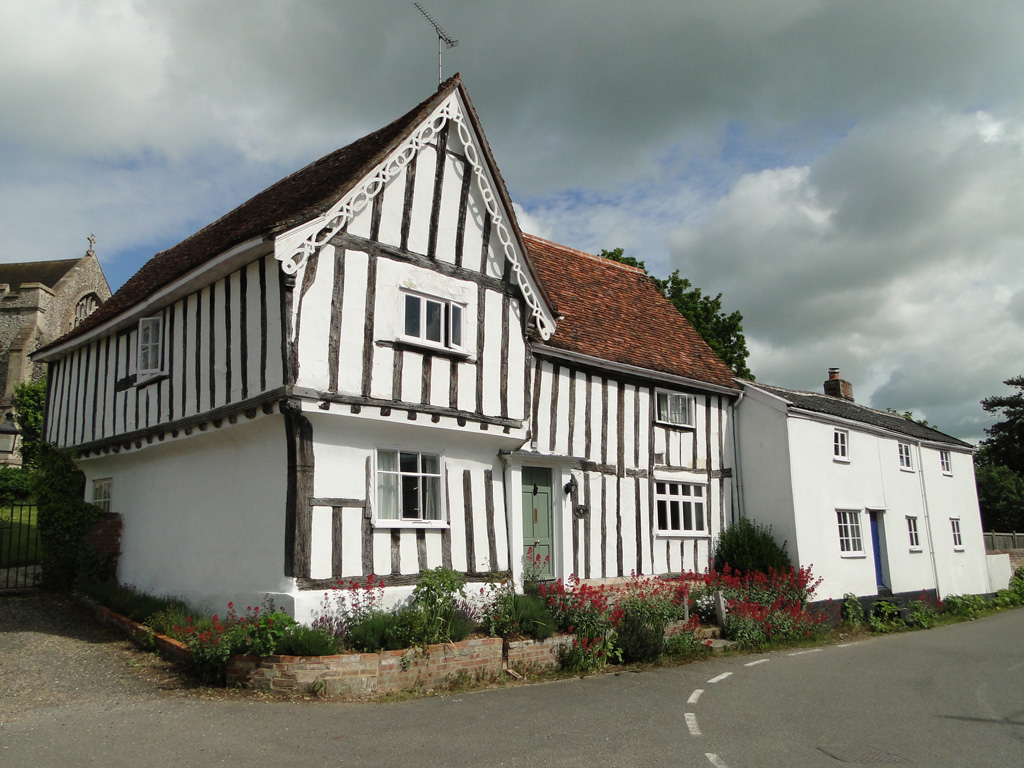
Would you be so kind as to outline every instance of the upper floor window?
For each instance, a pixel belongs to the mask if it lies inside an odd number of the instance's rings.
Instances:
[[[834,429],[833,450],[833,458],[837,461],[849,461],[849,451],[848,444],[849,436],[847,430]]]
[[[439,455],[412,451],[382,449],[377,451],[377,520],[386,524],[390,521],[420,523],[442,522],[441,489],[441,459]]]
[[[949,450],[941,450],[939,454],[942,473],[946,475],[952,475],[951,457]]]
[[[915,516],[909,516],[906,518],[908,528],[909,544],[911,551],[918,551],[921,549],[919,532],[918,527],[918,518]]]
[[[417,343],[440,348],[464,351],[464,305],[455,302],[412,293],[403,293],[403,338]]]
[[[860,521],[860,512],[856,510],[836,510],[841,554],[843,556],[861,556],[864,552]]]
[[[105,513],[111,512],[112,478],[102,478],[93,481],[93,487],[92,502],[97,506]]]
[[[960,520],[957,518],[951,518],[950,520],[952,533],[954,550],[961,550],[964,548],[960,524]]]
[[[704,507],[704,485],[658,481],[656,485],[655,499],[656,503],[658,532],[665,534],[706,534]]]
[[[685,426],[693,426],[695,405],[694,396],[664,391],[656,391],[656,419],[660,422]]]
[[[898,448],[899,462],[901,470],[909,471],[913,471],[913,465],[911,449],[911,445],[906,443],[899,443]]]
[[[138,334],[138,353],[137,376],[143,376],[157,374],[162,372],[162,317],[140,318]]]

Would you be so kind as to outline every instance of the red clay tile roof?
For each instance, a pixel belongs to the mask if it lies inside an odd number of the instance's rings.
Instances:
[[[94,328],[143,301],[157,291],[234,246],[257,237],[277,234],[324,213],[356,183],[399,144],[414,127],[457,88],[461,88],[468,105],[468,96],[457,74],[439,86],[438,91],[389,125],[319,159],[270,186],[216,221],[169,249],[155,255],[104,304],[75,329],[44,349],[63,343]],[[503,182],[499,181],[501,192],[505,192]]]
[[[738,390],[731,370],[713,351],[671,303],[664,298],[642,270],[529,235],[523,235],[533,264],[558,307],[560,316],[556,332],[547,344],[555,348]]]

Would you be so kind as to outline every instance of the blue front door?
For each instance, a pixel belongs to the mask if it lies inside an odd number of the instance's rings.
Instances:
[[[875,572],[876,576],[876,585],[879,590],[888,589],[883,573],[883,551],[880,533],[879,517],[879,513],[875,512],[869,512]]]

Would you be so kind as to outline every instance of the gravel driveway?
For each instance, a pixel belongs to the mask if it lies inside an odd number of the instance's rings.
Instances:
[[[155,654],[140,651],[122,636],[99,625],[79,603],[71,597],[40,592],[0,595],[0,725],[21,719],[33,709],[59,707],[84,702],[95,704],[106,702],[124,704],[131,701],[190,695],[190,683],[179,675],[172,664]]]

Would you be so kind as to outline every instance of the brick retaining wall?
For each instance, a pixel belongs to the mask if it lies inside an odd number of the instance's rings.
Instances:
[[[430,689],[463,675],[476,679],[498,676],[507,666],[518,671],[536,670],[558,666],[557,648],[565,639],[557,636],[544,641],[523,640],[506,642],[499,638],[474,638],[457,643],[432,645],[422,649],[314,657],[272,656],[262,658],[246,655],[232,656],[227,669],[227,684],[275,693],[322,693],[329,696],[374,694],[401,690]]]

